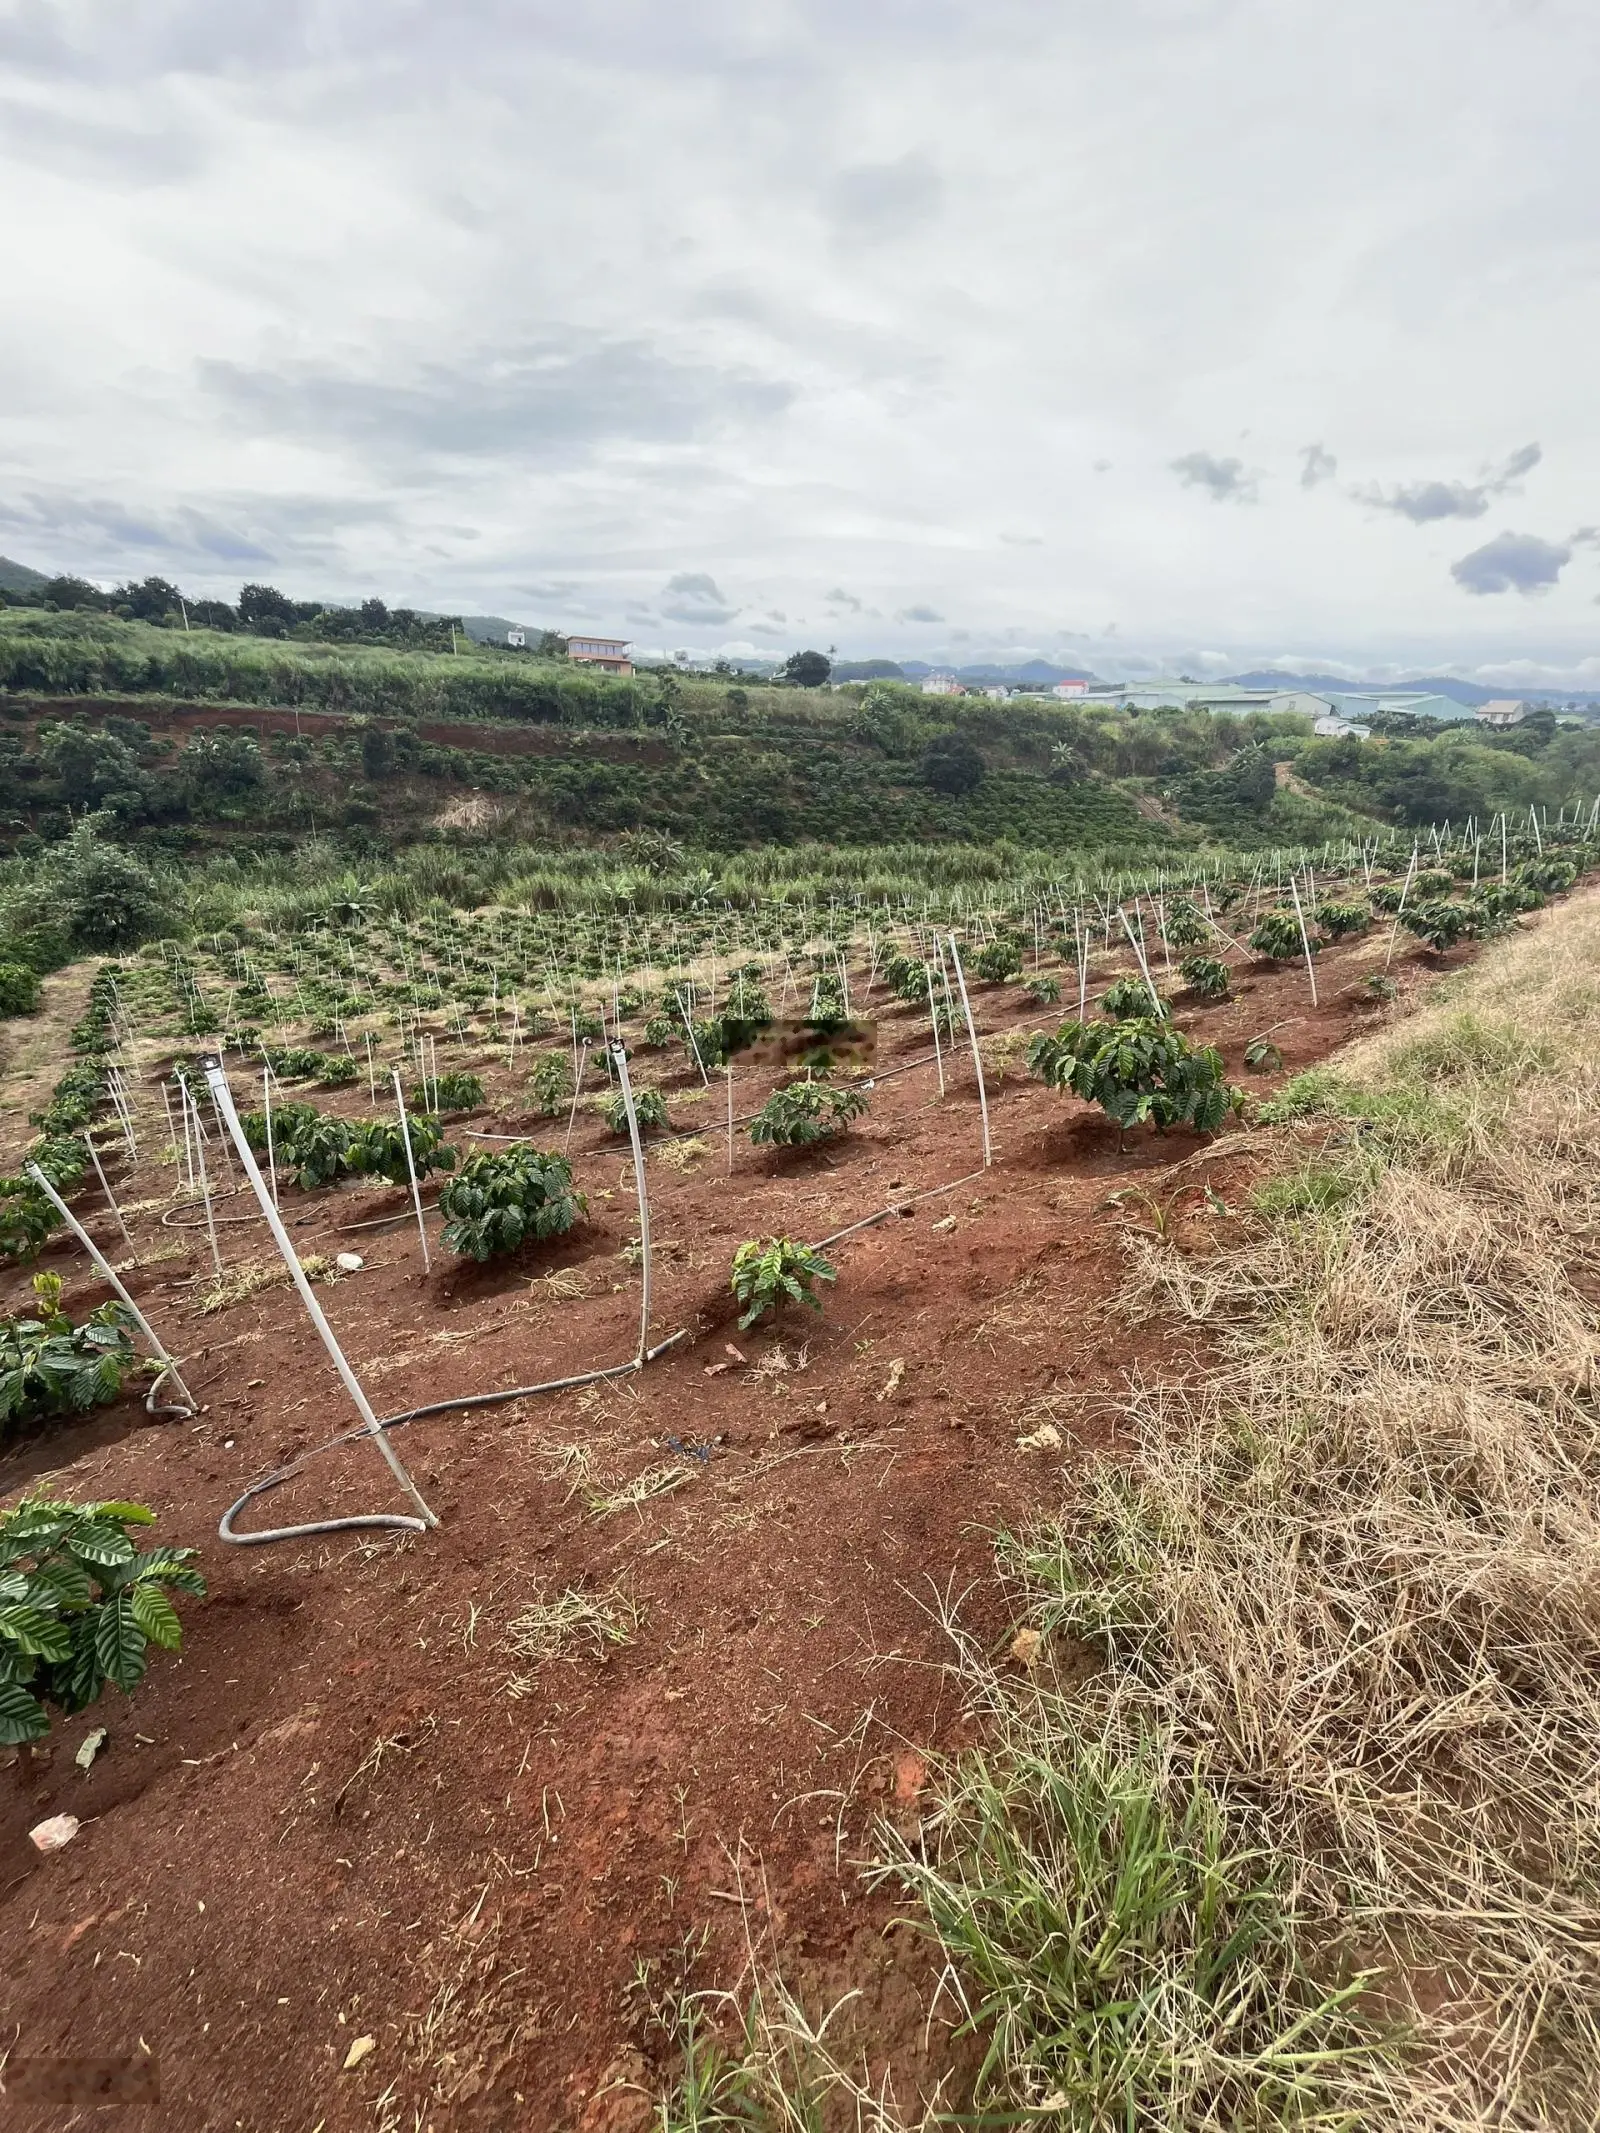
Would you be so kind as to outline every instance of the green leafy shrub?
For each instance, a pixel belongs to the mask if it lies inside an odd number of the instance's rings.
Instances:
[[[542,1116],[553,1117],[562,1115],[570,1104],[573,1093],[573,1077],[570,1056],[558,1053],[548,1053],[539,1058],[529,1076],[527,1084],[531,1108]]]
[[[1315,906],[1314,914],[1319,930],[1331,940],[1338,940],[1363,931],[1371,922],[1371,909],[1360,903],[1325,900]]]
[[[1375,911],[1391,916],[1398,911],[1404,891],[1404,884],[1376,884],[1369,890],[1369,901]]]
[[[885,962],[882,975],[891,992],[898,998],[911,1004],[925,1003],[929,998],[931,979],[930,966],[922,960],[894,952]]]
[[[1412,894],[1420,898],[1447,897],[1454,886],[1453,876],[1447,871],[1439,869],[1422,869],[1414,876]]]
[[[1226,997],[1231,983],[1231,969],[1227,963],[1214,957],[1200,954],[1193,954],[1184,958],[1179,965],[1180,974],[1191,992],[1204,999],[1220,999]]]
[[[337,1087],[353,1085],[360,1077],[360,1066],[353,1056],[346,1054],[334,1054],[327,1057],[318,1078],[324,1086]]]
[[[975,957],[973,967],[978,977],[986,982],[1002,983],[1021,975],[1024,966],[1022,941],[1013,935],[1001,934],[982,948]]]
[[[470,1157],[440,1193],[440,1209],[447,1218],[442,1240],[448,1249],[480,1261],[514,1252],[526,1241],[545,1239],[571,1229],[587,1206],[583,1195],[572,1190],[570,1166],[560,1154],[540,1152],[524,1143],[504,1152],[484,1152]]]
[[[1482,916],[1467,903],[1440,898],[1429,898],[1408,906],[1401,918],[1402,926],[1435,953],[1445,953],[1462,939],[1476,937],[1481,930]]]
[[[665,1129],[669,1123],[664,1094],[658,1089],[646,1087],[633,1089],[634,1107],[641,1135],[653,1128]],[[615,1134],[625,1134],[628,1130],[627,1113],[622,1094],[620,1088],[606,1100],[604,1115],[610,1131]]]
[[[1545,895],[1561,893],[1571,888],[1577,877],[1578,868],[1572,860],[1555,854],[1548,854],[1523,861],[1514,871],[1514,879],[1519,887],[1535,890]]]
[[[1141,976],[1130,974],[1115,980],[1101,999],[1102,1015],[1114,1022],[1129,1019],[1138,1019],[1156,1014],[1158,1010],[1149,987]],[[1167,1008],[1162,1001],[1158,1011],[1164,1016]]]
[[[380,1178],[395,1186],[409,1184],[405,1142],[398,1119],[375,1119],[354,1122],[346,1158],[348,1170],[353,1175]],[[406,1119],[413,1163],[418,1180],[434,1171],[448,1172],[455,1168],[457,1150],[444,1142],[442,1129],[435,1116],[407,1112]]]
[[[1061,984],[1057,978],[1047,973],[1037,973],[1025,981],[1022,990],[1036,1005],[1045,1006],[1058,1003],[1061,995]]]
[[[742,1332],[790,1303],[802,1303],[820,1312],[823,1304],[814,1289],[817,1282],[833,1282],[837,1277],[835,1268],[821,1253],[787,1238],[774,1237],[764,1240],[747,1240],[738,1247],[733,1260],[730,1288],[743,1309],[737,1325]]]
[[[1258,1037],[1247,1042],[1243,1054],[1244,1066],[1252,1072],[1275,1072],[1281,1070],[1283,1063],[1281,1051],[1277,1045],[1265,1037]]]
[[[436,1076],[432,1091],[435,1102],[431,1107],[428,1102],[428,1091],[420,1084],[414,1086],[409,1093],[412,1101],[426,1108],[436,1108],[440,1114],[467,1112],[480,1107],[484,1100],[484,1089],[481,1077],[471,1072],[455,1071]]]
[[[283,1080],[308,1080],[321,1079],[328,1064],[327,1056],[317,1049],[304,1047],[289,1047],[267,1051],[264,1055],[276,1074]]]
[[[38,974],[28,966],[17,962],[0,961],[0,1016],[14,1016],[34,1013],[38,1008],[41,991],[41,981]]]
[[[656,1050],[665,1049],[682,1029],[681,1018],[670,1016],[663,1011],[657,1011],[646,1019],[641,1041],[647,1048]]]
[[[30,1496],[0,1519],[0,1744],[27,1744],[49,1730],[49,1706],[69,1716],[93,1704],[108,1682],[131,1694],[146,1670],[149,1645],[176,1651],[182,1644],[181,1626],[171,1595],[205,1595],[201,1573],[190,1567],[196,1550],[166,1548],[137,1551],[125,1528],[153,1524],[155,1515],[139,1504],[111,1502],[74,1505]]]
[[[1183,1124],[1213,1132],[1242,1101],[1242,1092],[1226,1084],[1222,1056],[1214,1047],[1196,1047],[1164,1021],[1145,1016],[1116,1022],[1067,1022],[1054,1035],[1040,1034],[1029,1047],[1029,1069],[1051,1086],[1067,1088],[1085,1100],[1099,1104],[1123,1132],[1149,1119],[1161,1131]]]
[[[18,1424],[61,1415],[82,1413],[115,1400],[137,1360],[129,1329],[136,1323],[125,1305],[111,1300],[76,1325],[61,1309],[61,1276],[41,1273],[32,1280],[37,1303],[34,1315],[0,1318],[0,1438]]]
[[[1360,982],[1359,990],[1370,1000],[1386,1003],[1397,998],[1398,988],[1395,980],[1384,972],[1368,972]]]
[[[61,1221],[57,1211],[30,1177],[0,1177],[0,1264],[18,1264],[33,1259]]]
[[[1266,913],[1248,939],[1248,945],[1260,955],[1271,960],[1287,960],[1302,955],[1304,948],[1300,921],[1293,908],[1279,907]],[[1313,940],[1310,945],[1312,952],[1316,953],[1317,943]]]
[[[869,1108],[866,1096],[859,1090],[833,1088],[821,1082],[803,1081],[773,1092],[751,1123],[749,1137],[757,1145],[801,1146],[836,1136]]]
[[[1169,946],[1180,948],[1198,947],[1209,939],[1212,931],[1199,908],[1189,898],[1177,897],[1166,906],[1166,938]]]
[[[353,1129],[350,1122],[318,1112],[312,1104],[292,1101],[274,1106],[271,1118],[272,1156],[279,1173],[293,1172],[301,1189],[311,1190],[334,1183],[348,1172]],[[267,1123],[265,1110],[252,1110],[242,1115],[240,1124],[252,1152],[264,1160],[267,1154]]]

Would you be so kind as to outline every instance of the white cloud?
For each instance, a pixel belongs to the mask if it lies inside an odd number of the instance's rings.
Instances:
[[[784,649],[836,632],[842,655],[928,653],[933,616],[960,616],[975,658],[1080,632],[1084,662],[1131,658],[1160,673],[1197,645],[1249,667],[1294,643],[1315,668],[1375,672],[1534,664],[1574,675],[1592,655],[1596,554],[1562,531],[1593,520],[1600,468],[1590,377],[1600,286],[1585,270],[1600,172],[1589,20],[1567,0],[1354,0],[1334,11],[1308,0],[1131,0],[1123,10],[1005,0],[787,0],[668,9],[639,0],[383,9],[362,0],[18,0],[0,10],[0,182],[28,208],[7,221],[7,303],[0,315],[0,545],[23,560],[103,578],[158,569],[203,592],[270,575],[298,594],[359,595],[618,628],[633,614],[715,646],[731,625]],[[1575,550],[1536,599],[1462,598],[1463,527],[1526,481],[1525,539]],[[1397,123],[1394,83],[1428,82]]]

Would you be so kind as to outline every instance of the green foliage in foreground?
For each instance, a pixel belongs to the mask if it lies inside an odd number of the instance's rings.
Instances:
[[[748,1240],[739,1246],[733,1260],[730,1288],[743,1309],[738,1323],[741,1332],[790,1303],[802,1303],[820,1312],[823,1304],[815,1292],[816,1282],[834,1282],[837,1271],[820,1251],[782,1236],[762,1240]]]
[[[466,1112],[480,1107],[484,1101],[484,1086],[480,1076],[472,1072],[455,1071],[436,1076],[432,1085],[433,1104],[429,1105],[429,1093],[425,1084],[417,1084],[410,1092],[412,1100],[441,1114]]]
[[[512,1253],[529,1240],[540,1241],[570,1230],[587,1207],[586,1197],[572,1189],[570,1164],[559,1154],[541,1152],[523,1143],[503,1153],[487,1151],[471,1157],[441,1192],[439,1207],[447,1218],[442,1240],[448,1249],[480,1261]]]
[[[61,1276],[41,1273],[32,1280],[37,1301],[34,1314],[0,1318],[0,1440],[19,1423],[84,1412],[115,1400],[137,1360],[130,1333],[135,1321],[125,1305],[109,1300],[76,1325],[61,1309]]]
[[[1269,1859],[1232,1841],[1221,1804],[1197,1782],[1187,1792],[1169,1782],[1156,1754],[1121,1756],[1083,1732],[1053,1698],[1019,1698],[1015,1729],[994,1752],[963,1755],[944,1775],[938,1816],[915,1843],[886,1828],[891,1862],[876,1873],[921,1898],[944,1953],[959,1972],[974,2028],[987,2040],[975,2085],[983,2124],[1047,2123],[1088,2133],[1225,2126],[1257,2132],[1309,2122],[1338,2063],[1370,2055],[1373,2042],[1349,2010],[1361,1982],[1323,1991],[1305,1977]]]
[[[50,1705],[70,1716],[95,1702],[108,1682],[130,1693],[146,1671],[149,1645],[177,1651],[183,1639],[172,1594],[204,1595],[204,1579],[190,1566],[196,1550],[165,1548],[137,1551],[126,1528],[153,1524],[155,1514],[139,1504],[113,1502],[74,1505],[30,1496],[0,1520],[0,1743],[19,1744],[37,1740],[48,1731]]]
[[[1115,1022],[1066,1022],[1055,1035],[1041,1034],[1032,1039],[1028,1055],[1029,1069],[1051,1086],[1063,1088],[1102,1107],[1123,1132],[1148,1120],[1162,1132],[1175,1125],[1188,1125],[1202,1131],[1215,1131],[1243,1101],[1243,1092],[1226,1083],[1222,1055],[1213,1047],[1195,1046],[1165,1022],[1145,1017]]]
[[[749,1127],[750,1140],[757,1145],[803,1146],[834,1137],[868,1109],[868,1099],[859,1089],[836,1089],[819,1082],[805,1080],[773,1092]]]

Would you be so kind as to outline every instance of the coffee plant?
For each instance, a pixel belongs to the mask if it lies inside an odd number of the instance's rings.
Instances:
[[[0,1016],[17,1016],[37,1012],[41,990],[41,981],[37,973],[26,965],[0,960]]]
[[[1047,973],[1037,973],[1025,981],[1022,990],[1034,1004],[1042,1007],[1058,1003],[1061,996],[1061,986],[1059,980]]]
[[[1331,940],[1339,940],[1363,931],[1371,922],[1371,909],[1361,903],[1324,900],[1314,907],[1314,916],[1319,930]]]
[[[1271,960],[1287,960],[1302,955],[1305,946],[1300,922],[1293,908],[1279,907],[1265,914],[1248,939],[1248,945],[1264,958]],[[1318,944],[1314,940],[1309,943],[1312,953],[1316,952]]]
[[[1102,998],[1101,1013],[1111,1021],[1166,1015],[1166,1003],[1152,998],[1151,990],[1142,977],[1130,974],[1114,981]]]
[[[409,1184],[405,1139],[398,1120],[380,1119],[355,1121],[346,1154],[347,1168],[352,1175],[380,1178],[395,1186]],[[444,1142],[442,1129],[435,1116],[406,1112],[406,1133],[409,1137],[412,1164],[418,1179],[435,1171],[449,1172],[455,1168],[457,1150]]]
[[[986,982],[1001,983],[1022,974],[1023,966],[1023,943],[1013,935],[1001,934],[980,949],[974,960],[974,968],[978,977]]]
[[[189,1549],[136,1550],[126,1528],[154,1524],[154,1513],[138,1504],[111,1502],[76,1505],[30,1496],[0,1518],[0,1743],[24,1746],[48,1732],[51,1706],[69,1716],[93,1704],[108,1682],[130,1694],[146,1672],[149,1645],[176,1651],[183,1633],[171,1595],[203,1596],[206,1588]]]
[[[422,1084],[417,1084],[409,1091],[411,1100],[425,1109],[435,1110],[440,1114],[468,1112],[481,1106],[484,1100],[484,1087],[481,1078],[475,1073],[458,1071],[441,1074],[434,1079],[431,1092]]]
[[[84,1412],[117,1399],[127,1374],[138,1366],[130,1330],[136,1323],[126,1306],[116,1301],[105,1303],[76,1325],[61,1309],[62,1277],[40,1273],[32,1279],[36,1302],[33,1314],[0,1318],[0,1440],[18,1424]]]
[[[733,1260],[730,1288],[743,1309],[737,1325],[742,1332],[790,1303],[802,1303],[820,1312],[823,1304],[814,1289],[817,1282],[834,1282],[837,1270],[820,1252],[782,1236],[763,1240],[748,1240],[739,1246]]]
[[[564,1114],[571,1102],[573,1094],[573,1078],[570,1057],[557,1053],[548,1053],[539,1059],[528,1078],[530,1106],[540,1116],[556,1117]]]
[[[1180,974],[1191,992],[1202,999],[1221,999],[1226,997],[1231,983],[1231,969],[1227,963],[1211,956],[1194,954],[1184,958],[1179,965]]]
[[[441,1191],[439,1206],[447,1219],[442,1239],[448,1249],[481,1262],[517,1251],[528,1240],[543,1240],[570,1230],[587,1207],[585,1197],[572,1189],[570,1164],[558,1153],[542,1153],[526,1143],[501,1153],[487,1151],[470,1157]]]
[[[1482,930],[1483,916],[1466,903],[1440,898],[1428,898],[1407,907],[1401,918],[1401,925],[1434,953],[1445,953],[1462,939],[1476,937]]]
[[[1253,1072],[1275,1072],[1281,1070],[1283,1063],[1281,1051],[1277,1045],[1265,1037],[1259,1037],[1246,1042],[1243,1053],[1243,1062],[1246,1068]]]
[[[748,1134],[755,1145],[805,1146],[837,1135],[869,1108],[866,1096],[856,1089],[837,1089],[820,1082],[804,1080],[773,1092],[751,1123]]]
[[[641,1135],[653,1128],[665,1129],[669,1126],[665,1097],[659,1089],[646,1087],[633,1089],[634,1109]],[[611,1132],[620,1135],[628,1132],[627,1108],[620,1089],[605,1101],[604,1116]]]
[[[1045,1082],[1101,1106],[1123,1134],[1134,1125],[1149,1121],[1163,1132],[1175,1125],[1189,1125],[1201,1131],[1215,1131],[1243,1101],[1243,1093],[1226,1083],[1222,1056],[1215,1048],[1195,1046],[1165,1022],[1148,1016],[1115,1022],[1067,1022],[1054,1035],[1040,1034],[1029,1045],[1028,1067]]]
[[[1198,907],[1189,898],[1179,897],[1173,899],[1166,907],[1166,938],[1169,946],[1180,948],[1199,947],[1210,938],[1212,930]]]

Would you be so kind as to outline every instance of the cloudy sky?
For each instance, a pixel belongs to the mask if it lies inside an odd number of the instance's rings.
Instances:
[[[1577,0],[639,0],[0,0],[0,159],[8,235],[0,326],[0,552],[102,580],[155,570],[213,594],[265,577],[301,596],[383,597],[630,636],[642,649],[782,653],[802,645],[960,661],[1039,654],[1106,674],[1280,663],[1377,675],[1417,668],[1600,688],[1600,126],[1600,7]]]

